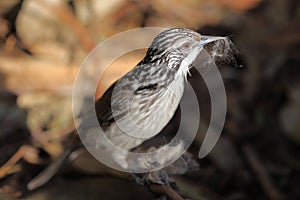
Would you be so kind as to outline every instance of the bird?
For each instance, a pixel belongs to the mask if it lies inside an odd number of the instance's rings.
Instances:
[[[156,36],[148,49],[144,58],[130,71],[110,86],[103,95],[103,96],[96,101],[94,106],[99,124],[107,138],[116,146],[124,150],[129,151],[140,146],[144,143],[160,133],[173,117],[178,107],[183,94],[189,71],[193,66],[193,63],[206,45],[215,41],[224,39],[227,37],[213,36],[205,36],[195,31],[185,28],[172,28],[162,32]],[[70,154],[74,148],[74,144],[72,148],[68,148],[42,172],[30,181],[27,187],[31,190],[36,188],[42,185],[55,175],[62,163]],[[112,161],[116,163],[121,169],[127,169],[129,166],[126,153],[121,154],[113,149],[109,149]],[[90,116],[86,116],[83,121],[88,123]],[[137,167],[145,167],[148,163],[140,166]],[[104,139],[100,137],[100,142]]]

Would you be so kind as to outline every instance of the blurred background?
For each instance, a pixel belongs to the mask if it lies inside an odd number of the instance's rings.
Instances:
[[[243,199],[300,199],[300,160],[299,156],[300,140],[300,2],[296,0],[117,0],[110,1],[99,0],[0,0],[0,193],[0,199],[13,199],[17,198],[42,200],[51,199],[157,199],[162,198],[147,189],[117,175],[108,175],[87,155],[78,157],[62,169],[56,177],[35,191],[28,191],[26,187],[27,183],[58,156],[64,149],[64,144],[68,137],[68,133],[74,128],[71,105],[72,87],[78,70],[85,57],[98,43],[115,34],[132,28],[153,26],[160,27],[184,27],[194,29],[202,34],[228,36],[236,45],[239,53],[236,57],[236,63],[220,63],[219,68],[222,74],[227,92],[228,108],[226,123],[221,137],[214,149],[206,158],[197,161],[200,167],[192,172],[174,178],[180,190],[180,194],[187,199],[226,199],[230,200]],[[115,62],[100,81],[96,97],[100,97],[110,84],[136,64],[143,56],[144,52],[137,51]],[[210,102],[206,94],[200,100],[202,129],[209,122]],[[202,141],[199,135],[190,150],[196,157]],[[198,84],[197,76],[191,77],[190,82]],[[201,92],[205,87],[199,83],[198,88]]]

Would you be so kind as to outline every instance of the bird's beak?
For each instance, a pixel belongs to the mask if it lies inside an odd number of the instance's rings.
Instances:
[[[201,39],[199,43],[197,43],[201,46],[205,46],[207,44],[218,40],[225,39],[225,37],[215,36],[201,36]]]

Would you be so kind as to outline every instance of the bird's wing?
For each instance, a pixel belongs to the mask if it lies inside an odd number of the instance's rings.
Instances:
[[[116,86],[119,80],[118,80],[110,86],[103,95],[102,97],[97,100],[96,101],[95,105],[95,109],[98,121],[101,127],[104,128],[110,126],[116,119],[120,119],[128,114],[128,110],[126,106],[127,104],[128,98],[126,92],[126,91],[121,88]],[[129,94],[130,92],[135,90],[131,88],[130,90],[129,88]],[[114,103],[112,98],[116,98],[118,99],[114,101]],[[133,83],[130,87],[132,87]]]
[[[98,120],[101,126],[108,126],[115,121],[112,113],[111,102],[112,94],[116,84],[116,82],[110,86],[103,95],[100,99],[96,100],[95,106],[95,110],[97,115]]]

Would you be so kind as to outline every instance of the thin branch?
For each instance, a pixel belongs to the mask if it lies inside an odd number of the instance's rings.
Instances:
[[[6,177],[5,176],[13,171],[14,172],[16,168],[15,167],[16,163],[22,158],[26,150],[26,146],[21,146],[13,156],[1,167],[0,168],[0,178]]]
[[[272,200],[283,200],[284,198],[283,196],[275,186],[272,181],[268,174],[263,165],[255,153],[253,149],[250,145],[244,145],[243,147],[243,151],[250,167],[256,176],[257,179],[261,185],[268,197]]]
[[[153,192],[155,192],[166,195],[168,197],[172,200],[184,200],[184,198],[183,198],[175,191],[169,186],[168,185],[152,184],[151,183],[150,188]]]

